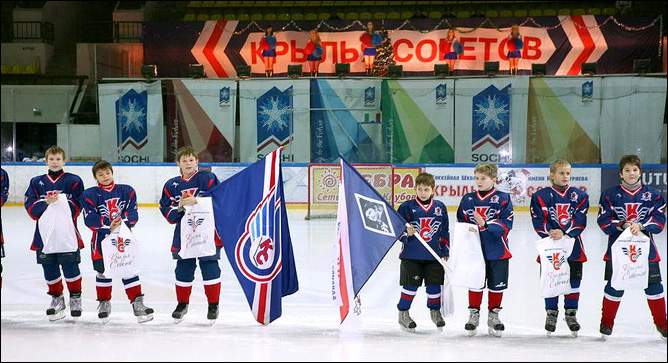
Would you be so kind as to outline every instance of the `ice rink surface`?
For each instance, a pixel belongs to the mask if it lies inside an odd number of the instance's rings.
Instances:
[[[52,324],[44,314],[50,302],[41,268],[35,261],[35,253],[29,250],[35,226],[21,207],[4,207],[2,211],[7,258],[1,260],[4,267],[1,312],[1,361],[8,361],[254,361],[340,361],[398,361],[666,361],[666,344],[655,329],[643,291],[627,291],[622,302],[612,337],[603,343],[598,332],[603,292],[605,237],[596,224],[596,214],[590,213],[584,240],[589,262],[585,263],[578,316],[582,329],[578,338],[572,338],[563,319],[563,297],[560,303],[560,315],[556,333],[548,339],[543,328],[545,318],[544,303],[538,294],[539,269],[533,244],[538,238],[532,228],[528,212],[516,212],[515,225],[509,236],[511,253],[509,289],[505,291],[500,317],[507,327],[502,339],[488,336],[486,326],[487,313],[483,311],[477,337],[469,338],[463,329],[468,316],[466,289],[455,288],[455,316],[448,318],[443,332],[438,332],[429,317],[424,287],[420,289],[411,309],[411,315],[418,325],[415,334],[402,331],[398,327],[396,305],[399,298],[399,244],[395,245],[361,293],[363,324],[340,329],[338,322],[338,310],[331,302],[331,262],[335,220],[304,221],[304,210],[290,210],[290,226],[300,286],[298,293],[283,299],[283,316],[268,326],[262,326],[255,322],[241,289],[225,257],[220,261],[222,272],[221,314],[217,324],[210,327],[206,320],[206,302],[198,271],[188,314],[182,324],[174,325],[170,314],[176,305],[174,287],[174,262],[169,251],[173,229],[162,217],[156,208],[140,208],[140,218],[135,234],[143,246],[143,271],[140,275],[146,304],[156,310],[155,320],[142,325],[136,322],[120,281],[114,281],[111,322],[103,326],[96,314],[95,277],[90,257],[90,231],[79,222],[81,234],[88,246],[82,251],[83,315],[75,324],[69,316]],[[656,237],[660,255],[662,276],[666,276],[666,231]],[[451,230],[454,213],[449,211]],[[486,292],[482,307],[488,303]]]

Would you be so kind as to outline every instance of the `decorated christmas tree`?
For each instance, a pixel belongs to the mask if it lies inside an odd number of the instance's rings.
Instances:
[[[378,53],[374,61],[373,70],[374,76],[380,76],[378,77],[386,76],[388,72],[388,65],[395,65],[396,61],[394,59],[393,48],[387,31],[383,29],[384,30],[379,31],[383,38],[383,42],[376,48]]]

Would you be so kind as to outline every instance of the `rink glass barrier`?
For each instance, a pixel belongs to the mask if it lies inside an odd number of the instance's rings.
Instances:
[[[421,172],[433,173],[436,182],[435,197],[450,207],[456,207],[464,195],[474,190],[475,184],[473,172],[476,164],[394,164],[391,188],[395,207],[414,195],[415,177]],[[136,188],[139,205],[154,207],[158,203],[165,182],[179,173],[178,168],[174,163],[150,163],[146,164],[116,163],[114,167],[115,182],[119,184],[128,184]],[[512,164],[499,166],[497,189],[510,193],[516,208],[526,208],[529,204],[530,198],[538,189],[550,186],[548,164]],[[618,184],[618,164],[593,165],[589,164],[573,164],[571,185],[589,193],[592,210],[598,205],[598,198],[603,190]],[[318,190],[309,186],[309,164],[293,163],[284,163],[282,169],[286,202],[292,207],[307,208],[309,201],[309,193]],[[2,166],[8,173],[10,180],[10,188],[9,205],[23,205],[23,196],[31,178],[47,171],[46,166],[42,163],[9,163],[3,162]],[[659,189],[666,198],[667,164],[644,164],[642,182]],[[222,182],[250,164],[244,163],[201,163],[199,169],[213,171]],[[96,185],[91,172],[92,163],[70,162],[65,167],[66,171],[81,176],[86,188]],[[375,182],[388,180],[387,165],[381,165],[378,169]],[[334,195],[338,192],[338,186],[328,184],[327,194]]]
[[[552,77],[521,76],[383,79],[379,78],[257,79],[238,80],[224,79],[163,79],[148,83],[129,79],[103,82],[83,93],[95,92],[99,110],[99,124],[71,123],[70,105],[80,102],[72,90],[54,89],[50,86],[3,86],[2,161],[18,161],[38,157],[53,143],[65,148],[69,161],[93,161],[101,159],[129,163],[172,162],[177,149],[188,144],[195,148],[202,162],[254,162],[281,145],[285,145],[284,161],[292,163],[335,163],[340,153],[353,164],[459,164],[487,162],[503,164],[548,164],[559,157],[576,164],[614,164],[625,154],[638,154],[646,164],[666,163],[666,74],[624,75]]]

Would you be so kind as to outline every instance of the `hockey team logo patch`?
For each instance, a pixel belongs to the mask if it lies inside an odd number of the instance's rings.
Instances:
[[[558,272],[561,268],[561,267],[565,262],[565,256],[557,252],[556,252],[549,255],[547,257],[548,261],[552,264],[554,269]]]
[[[493,85],[490,86],[473,97],[472,104],[472,152],[488,144],[499,150],[504,145],[510,141],[510,115],[511,99],[509,91],[511,84],[500,90]]]
[[[626,247],[622,247],[622,250],[625,255],[629,257],[629,258],[632,263],[636,263],[638,259],[643,253],[642,248],[641,248],[636,245],[631,244],[628,248]]]
[[[245,223],[245,230],[236,245],[235,258],[240,271],[246,278],[257,283],[266,283],[272,281],[282,269],[282,262],[281,239],[282,231],[280,198],[277,200],[275,187],[273,187],[267,196],[255,209]]]
[[[420,217],[419,222],[410,222],[416,229],[420,235],[426,242],[430,242],[434,237],[440,226],[443,223],[435,220],[433,217],[421,218]]]
[[[120,216],[121,212],[124,208],[126,203],[125,201],[120,202],[120,198],[112,198],[105,201],[104,205],[100,206],[102,210],[101,211],[101,215],[106,217],[112,220]]]
[[[377,233],[389,236],[395,236],[392,224],[390,222],[390,218],[387,209],[387,204],[383,201],[370,198],[357,193],[354,193],[361,219],[362,219],[365,229]]]
[[[198,218],[194,215],[192,215],[188,220],[187,222],[188,224],[192,229],[192,233],[195,233],[197,228],[198,227],[202,225],[205,219],[203,218]]]
[[[257,152],[260,152],[266,148],[271,147],[270,150],[287,144],[290,142],[293,129],[293,87],[291,86],[284,91],[280,91],[277,87],[273,87],[257,99],[256,105],[257,109]]]
[[[558,203],[556,205],[556,218],[560,226],[564,227],[568,225],[570,221],[571,218],[570,213],[570,204]]]
[[[136,150],[140,150],[148,144],[148,132],[147,113],[148,95],[146,90],[138,94],[134,89],[131,89],[115,102],[116,117],[117,135],[117,146],[120,151],[124,150],[131,144]]]

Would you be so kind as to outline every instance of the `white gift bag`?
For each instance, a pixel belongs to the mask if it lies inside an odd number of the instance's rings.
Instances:
[[[485,283],[485,262],[483,254],[477,225],[459,222],[455,224],[455,232],[451,250],[451,259],[453,266],[453,272],[452,285],[457,286],[475,289],[480,289],[484,287]],[[470,231],[469,228],[473,228],[475,232]]]
[[[649,263],[650,241],[649,237],[642,233],[635,237],[628,227],[611,246],[612,264],[612,276],[610,280],[611,285],[615,290],[644,289],[648,288],[649,278]]]
[[[442,291],[441,298],[441,312],[444,317],[453,317],[455,308],[453,297],[454,299],[454,295],[452,285],[453,272],[449,263],[444,266],[444,283],[441,290]]]
[[[76,252],[79,248],[77,235],[74,224],[68,200],[65,194],[59,193],[57,201],[47,206],[46,210],[38,220],[38,228],[43,244],[42,254],[66,253]]]
[[[186,211],[181,221],[180,227],[181,229],[181,247],[179,256],[183,259],[204,257],[216,255],[215,237],[215,223],[213,211],[212,200],[210,197],[198,197],[196,205],[184,207]]]
[[[101,247],[105,269],[104,276],[108,278],[129,278],[139,275],[139,269],[140,244],[135,238],[131,230],[130,230],[123,221],[120,226],[112,231],[101,243]]]
[[[536,242],[536,247],[540,257],[541,268],[539,294],[544,298],[550,298],[569,293],[571,290],[570,266],[568,262],[568,258],[572,252],[574,244],[574,239],[566,235],[559,240],[555,240],[550,237],[546,237]]]

